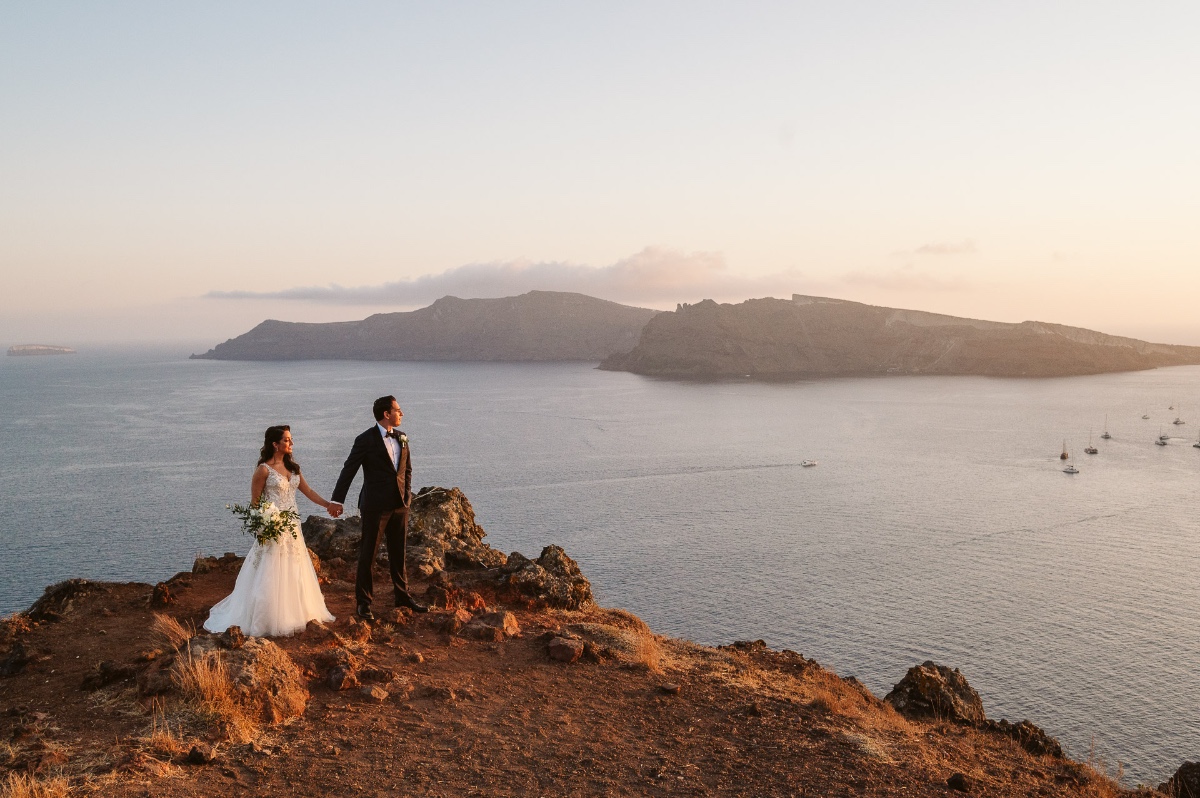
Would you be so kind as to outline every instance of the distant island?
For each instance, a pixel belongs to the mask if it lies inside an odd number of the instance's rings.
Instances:
[[[494,299],[462,299],[451,296],[441,298],[428,307],[409,312],[377,314],[360,321],[325,323],[301,323],[267,320],[248,332],[191,358],[223,360],[292,360],[337,359],[402,361],[600,361],[614,353],[630,351],[636,343],[644,325],[660,311],[627,306],[575,293],[534,291],[519,296]]]
[[[630,352],[611,355],[602,362],[601,369],[675,378],[728,378],[789,379],[866,375],[979,375],[1001,377],[1055,377],[1150,369],[1163,366],[1200,364],[1200,347],[1158,344],[1061,325],[1041,322],[1002,323],[876,306],[829,298],[794,295],[791,300],[755,299],[738,304],[721,304],[708,300],[659,314],[647,323],[637,346]]]
[[[60,346],[33,344],[10,346],[7,351],[7,356],[32,356],[51,355],[76,354],[76,350],[66,347]]]

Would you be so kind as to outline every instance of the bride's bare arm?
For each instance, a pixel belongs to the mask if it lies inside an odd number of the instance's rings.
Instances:
[[[267,469],[270,467],[265,464],[261,464],[255,471],[252,478],[251,489],[251,504],[256,503],[260,498],[264,489],[267,476]]]
[[[314,490],[310,487],[302,474],[300,475],[299,490],[314,503],[326,510],[328,513],[334,505],[324,499]]]

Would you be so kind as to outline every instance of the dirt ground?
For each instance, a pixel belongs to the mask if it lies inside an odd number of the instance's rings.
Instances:
[[[793,652],[776,652],[752,643],[715,649],[653,635],[631,615],[596,608],[582,613],[511,608],[522,632],[497,643],[446,631],[450,609],[375,624],[371,639],[355,648],[370,666],[395,672],[383,700],[357,689],[333,690],[318,664],[321,651],[337,643],[308,634],[276,641],[300,667],[312,696],[302,716],[284,724],[264,725],[250,742],[234,742],[180,710],[178,696],[139,697],[135,672],[164,651],[153,631],[156,611],[198,629],[211,605],[232,590],[236,565],[203,574],[181,574],[169,583],[174,600],[161,609],[150,609],[152,585],[95,583],[40,623],[19,615],[6,621],[0,643],[0,661],[20,646],[29,662],[0,682],[0,795],[44,795],[173,796],[319,795],[324,796],[771,796],[958,795],[946,782],[961,773],[971,793],[992,796],[1126,795],[1091,768],[1071,761],[1032,756],[1008,737],[963,726],[909,721],[859,687]],[[635,645],[613,655],[561,662],[547,656],[548,634],[571,624],[621,630]],[[347,566],[327,574],[324,588],[339,640],[354,637],[352,577]],[[206,764],[187,764],[194,744],[214,746],[215,757]],[[118,665],[112,683],[94,688],[100,662]]]

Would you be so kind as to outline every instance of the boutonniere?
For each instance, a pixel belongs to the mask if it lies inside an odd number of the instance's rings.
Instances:
[[[405,433],[401,432],[399,435],[398,440],[402,449],[408,442],[408,438]]]

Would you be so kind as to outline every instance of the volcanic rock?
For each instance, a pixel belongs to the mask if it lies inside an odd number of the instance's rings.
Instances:
[[[408,535],[407,560],[409,568],[427,576],[446,570],[480,570],[502,566],[507,560],[504,554],[481,542],[487,534],[476,521],[473,509],[469,501],[459,488],[426,487],[421,489],[412,502]]]
[[[497,611],[476,616],[464,629],[464,634],[483,640],[498,642],[510,637],[514,637],[520,634],[520,628],[517,619],[511,612],[503,611]]]
[[[57,620],[72,609],[76,599],[87,595],[94,590],[103,589],[102,586],[84,579],[69,579],[46,588],[43,594],[25,614],[33,621],[50,621]]]
[[[1044,755],[1061,759],[1064,755],[1060,744],[1056,739],[1047,735],[1045,731],[1028,720],[1024,720],[1014,725],[1005,719],[998,721],[987,720],[984,726],[989,729],[1013,738],[1026,750],[1032,754],[1040,756]],[[1196,798],[1200,798],[1199,792]]]
[[[301,672],[289,656],[273,642],[264,638],[248,637],[240,648],[229,650],[223,648],[218,635],[201,634],[192,638],[185,653],[176,659],[176,670],[186,661],[213,663],[220,660],[232,685],[235,700],[252,713],[271,723],[279,723],[302,714],[307,704],[309,697]]]
[[[339,558],[345,561],[357,561],[359,542],[361,538],[361,517],[357,515],[333,519],[311,514],[302,524],[302,532],[307,546],[319,559],[328,561],[335,558]]]
[[[1158,786],[1158,791],[1174,798],[1200,798],[1200,762],[1185,761],[1177,770],[1168,781]]]
[[[910,668],[906,675],[883,699],[904,715],[913,718],[930,718],[978,725],[983,724],[986,720],[981,698],[958,670],[927,661],[921,665]]]
[[[570,663],[577,661],[582,656],[584,649],[584,644],[581,640],[561,637],[555,637],[550,640],[547,648],[549,656],[555,660]]]
[[[560,546],[552,545],[544,548],[536,563],[521,557],[516,568],[510,565],[501,570],[508,572],[502,579],[503,583],[530,599],[538,606],[562,609],[577,610],[593,604],[590,582],[583,576],[578,566]]]
[[[191,748],[185,759],[186,764],[199,765],[204,765],[213,762],[217,757],[217,752],[214,746],[205,743],[196,743]]]

